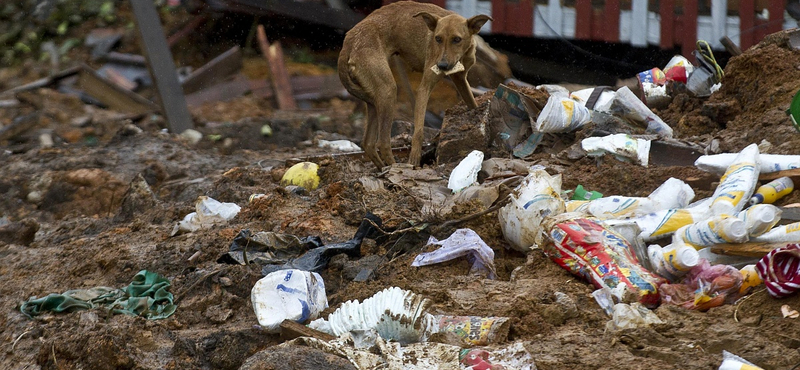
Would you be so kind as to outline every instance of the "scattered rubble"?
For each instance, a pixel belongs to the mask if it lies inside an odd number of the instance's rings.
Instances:
[[[267,58],[238,47],[224,49],[195,69],[179,75],[194,129],[174,133],[159,102],[144,58],[126,44],[130,32],[110,29],[127,14],[102,13],[117,2],[99,2],[101,8],[86,10],[99,27],[74,52],[86,53],[84,61],[21,81],[5,82],[0,97],[0,138],[3,176],[0,180],[0,272],[5,282],[0,289],[0,336],[8,345],[0,361],[2,368],[183,368],[244,369],[267,368],[541,369],[674,367],[713,368],[745,364],[766,369],[789,368],[800,363],[798,261],[800,192],[778,189],[799,182],[797,151],[800,136],[786,111],[800,87],[800,52],[788,42],[791,31],[775,34],[730,60],[723,70],[700,44],[697,67],[684,58],[639,74],[638,86],[571,91],[555,86],[532,87],[502,72],[486,72],[477,110],[456,104],[443,113],[441,130],[429,131],[421,169],[401,163],[380,170],[364,159],[358,147],[365,119],[328,68],[304,66],[317,75],[294,75],[287,57],[272,53],[280,43],[267,41],[263,29],[253,28]],[[398,120],[394,154],[403,162],[410,139]],[[0,29],[4,42],[34,42],[13,24]],[[208,19],[194,18],[165,40],[171,45]],[[78,22],[53,15],[42,27],[61,20],[55,33]],[[434,95],[433,110],[451,100],[453,91]],[[26,55],[21,45],[3,55],[5,63]],[[247,69],[263,65],[265,75],[253,77]],[[3,8],[0,19],[22,20]],[[55,13],[67,5],[53,1]],[[12,67],[0,75],[22,73]],[[408,99],[397,110],[408,110]]]

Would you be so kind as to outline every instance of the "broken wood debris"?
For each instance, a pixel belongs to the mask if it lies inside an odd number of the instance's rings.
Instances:
[[[214,85],[227,79],[227,77],[241,70],[243,61],[241,49],[236,45],[193,72],[183,81],[182,86],[184,94],[190,94]]]
[[[158,106],[149,100],[135,93],[120,86],[112,81],[101,76],[95,71],[86,65],[82,65],[78,81],[78,87],[108,107],[121,112],[143,114],[158,111]]]
[[[284,64],[282,49],[278,41],[270,45],[265,33],[263,25],[259,25],[257,31],[258,42],[262,53],[267,60],[269,66],[271,79],[274,88],[278,103],[279,109],[297,109],[297,105],[292,95],[289,77]]]
[[[184,94],[178,81],[172,56],[165,37],[158,13],[152,1],[146,0],[130,0],[142,44],[144,53],[155,84],[161,106],[171,132],[179,133],[194,127],[186,102]]]

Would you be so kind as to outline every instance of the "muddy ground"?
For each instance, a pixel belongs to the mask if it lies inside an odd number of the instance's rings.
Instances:
[[[508,248],[494,212],[457,226],[473,228],[495,252],[497,280],[468,276],[469,265],[464,259],[419,269],[410,265],[432,230],[438,239],[445,239],[455,228],[438,225],[480,211],[480,207],[458,207],[450,214],[420,210],[420,199],[399,186],[390,185],[371,163],[348,157],[317,157],[322,180],[318,189],[299,194],[279,185],[284,170],[298,158],[331,154],[308,143],[316,139],[346,138],[359,143],[363,129],[363,109],[356,101],[336,99],[314,102],[312,111],[279,112],[272,100],[246,96],[193,109],[192,114],[203,138],[197,145],[162,130],[165,121],[156,115],[133,121],[82,103],[77,98],[42,88],[17,97],[23,104],[14,108],[0,108],[0,122],[4,125],[35,110],[43,113],[36,128],[3,143],[0,167],[0,216],[25,230],[4,234],[0,247],[0,368],[14,369],[236,369],[256,353],[282,343],[280,337],[260,330],[250,302],[250,289],[262,275],[257,267],[216,263],[240,230],[273,231],[301,236],[320,236],[326,244],[350,239],[366,211],[380,215],[388,232],[428,222],[428,229],[363,242],[361,258],[336,256],[322,274],[331,311],[347,300],[362,299],[393,285],[431,298],[435,314],[511,317],[510,342],[520,342],[532,354],[537,369],[716,369],[722,361],[722,350],[733,352],[766,369],[790,369],[800,362],[800,319],[783,319],[779,307],[784,304],[800,309],[800,296],[775,301],[760,289],[744,301],[700,312],[664,305],[654,311],[665,323],[646,328],[606,332],[607,318],[590,294],[594,288],[554,264],[539,249],[525,255]],[[763,153],[799,154],[800,137],[784,112],[800,84],[800,51],[790,49],[778,35],[730,60],[721,90],[706,100],[678,94],[667,108],[657,111],[681,139],[707,145],[717,139],[719,151],[737,151],[752,143],[761,143]],[[154,321],[96,310],[26,317],[18,310],[21,303],[31,297],[96,286],[124,287],[140,269],[156,271],[169,279],[179,308],[169,319]],[[564,190],[580,185],[610,195],[645,196],[670,177],[701,183],[710,176],[690,166],[645,168],[607,158],[570,158],[567,148],[576,134],[563,134],[558,145],[542,149],[526,160],[562,174]],[[239,204],[243,210],[227,224],[173,237],[169,236],[175,223],[194,210],[194,200],[201,195]],[[137,202],[127,191],[140,173],[158,200]],[[271,368],[296,369],[310,350],[297,349]],[[353,282],[357,272],[380,261],[371,281]],[[434,104],[449,106],[456,103],[454,91],[444,88]],[[36,65],[5,69],[2,74],[23,79]],[[566,293],[577,306],[568,311],[555,300],[555,292]],[[456,163],[427,163],[444,179]],[[41,148],[39,134],[51,132],[55,145]],[[360,179],[367,177],[382,181],[379,189],[368,189]],[[696,187],[697,199],[712,194],[713,186]],[[800,202],[797,191],[778,205]],[[273,128],[271,137],[259,134],[264,123]],[[407,120],[408,106],[402,105],[397,115]],[[256,192],[267,195],[250,203],[247,198]],[[447,113],[469,117],[462,107]],[[343,368],[347,365],[330,360],[328,368]],[[408,136],[398,135],[396,144],[407,143]],[[259,65],[257,56],[247,63]]]

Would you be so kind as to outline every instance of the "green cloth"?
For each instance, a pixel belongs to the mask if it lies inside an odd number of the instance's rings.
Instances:
[[[102,286],[89,289],[70,290],[60,294],[51,294],[42,298],[29,300],[21,305],[20,309],[25,316],[32,317],[47,311],[58,312],[70,312],[101,307],[108,309],[112,312],[144,317],[152,320],[167,318],[175,312],[177,306],[173,304],[173,295],[169,292],[170,282],[165,278],[153,272],[142,270],[134,276],[133,280],[125,289],[116,289]]]

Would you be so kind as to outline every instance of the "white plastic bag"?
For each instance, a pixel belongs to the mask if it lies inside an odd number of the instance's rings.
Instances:
[[[511,201],[498,211],[498,215],[503,235],[513,248],[523,252],[528,252],[535,246],[540,246],[545,239],[545,231],[541,225],[542,220],[547,216],[559,214],[565,212],[564,202],[560,195],[561,191],[561,175],[550,176],[544,169],[533,169],[529,174],[510,196]]]
[[[281,323],[287,319],[302,323],[311,320],[316,319],[323,310],[328,307],[327,298],[323,279],[319,274],[295,269],[272,272],[258,281],[251,290],[251,302],[259,323],[268,333],[279,333]]]
[[[453,170],[450,175],[447,187],[456,193],[471,185],[477,181],[477,177],[483,163],[484,153],[474,149],[470,154],[465,157]]]
[[[572,131],[584,125],[590,121],[591,117],[590,111],[584,106],[571,99],[561,96],[551,96],[539,115],[533,129],[538,132],[551,133],[567,132]]]
[[[625,134],[614,134],[603,137],[590,137],[582,140],[581,145],[584,151],[590,156],[600,156],[607,153],[613,154],[618,160],[636,163],[646,167],[649,161],[650,140],[637,139]]]
[[[223,203],[206,196],[199,196],[195,204],[196,212],[189,213],[174,227],[171,235],[174,236],[181,233],[191,232],[218,224],[225,223],[237,215],[241,208],[234,203]]]

